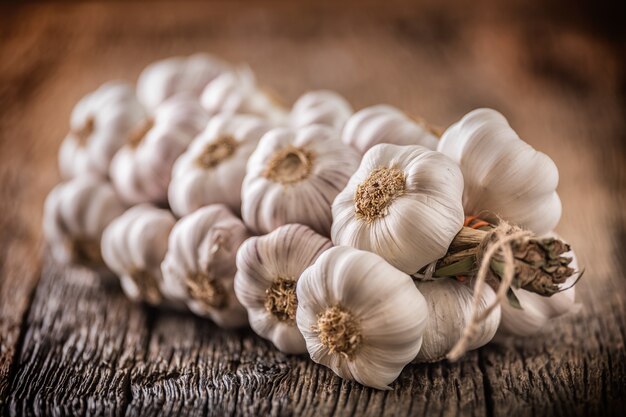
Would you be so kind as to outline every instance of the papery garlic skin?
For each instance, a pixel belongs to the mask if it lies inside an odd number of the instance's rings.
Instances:
[[[343,142],[353,147],[363,154],[376,145],[382,143],[401,145],[420,145],[432,150],[436,150],[439,138],[425,126],[411,119],[397,108],[387,105],[376,105],[361,110],[350,117],[343,128],[342,135]]]
[[[222,74],[207,85],[203,92],[200,100],[203,106],[209,114],[214,115],[220,113],[239,114],[251,114],[266,118],[273,123],[283,123],[286,119],[287,115],[284,109],[268,95],[258,88],[254,74],[249,67],[243,66],[234,71],[230,71]]]
[[[59,165],[62,177],[67,180],[80,175],[88,174],[106,177],[111,160],[115,154],[127,141],[131,131],[145,118],[145,112],[135,95],[133,86],[127,83],[119,81],[112,81],[104,84],[84,97],[77,103],[72,112],[70,122],[70,131],[62,143],[59,152]]]
[[[220,114],[212,118],[204,131],[195,138],[187,150],[178,158],[173,167],[168,193],[168,198],[171,209],[177,216],[184,216],[205,205],[220,203],[226,204],[237,215],[241,209],[241,193],[242,183],[245,176],[248,159],[256,147],[260,139],[273,126],[266,120],[252,115],[236,115]]]
[[[318,234],[308,227],[300,224],[291,224],[280,227],[268,234],[246,240],[239,250],[237,256],[237,274],[235,278],[235,292],[237,297],[247,310],[251,327],[259,335],[271,341],[282,352],[295,354],[307,352],[305,342],[295,323],[295,309],[297,305],[296,284],[302,272],[314,262],[320,254],[332,246],[331,240]]]
[[[380,389],[389,389],[388,385],[396,379],[405,365],[412,361],[419,352],[428,317],[427,302],[414,284],[410,276],[396,269],[375,254],[348,247],[334,247],[324,252],[311,267],[305,270],[297,284],[298,307],[296,317],[298,327],[304,336],[309,354],[314,361],[328,367],[344,379],[355,380],[361,384]],[[344,333],[337,332],[341,328],[346,329]]]
[[[152,112],[166,100],[173,96],[181,93],[188,94],[194,97],[199,97],[205,86],[219,75],[231,68],[229,64],[209,54],[201,53],[185,57],[173,57],[155,62],[146,67],[140,75],[137,82],[137,94],[142,104]]]
[[[175,218],[168,210],[162,209],[146,204],[141,204],[131,208],[112,222],[104,231],[101,244],[103,258],[108,267],[118,275],[122,288],[127,296],[134,301],[142,301],[155,305],[162,304],[167,295],[162,287],[163,281],[160,266],[166,252],[168,236],[175,222]]]
[[[98,268],[104,267],[100,249],[100,242],[103,231],[111,221],[124,212],[125,208],[115,193],[110,184],[97,177],[81,176],[56,186],[48,195],[44,204],[43,231],[53,256],[57,262],[65,264],[78,264]]]
[[[180,219],[172,231],[169,240],[167,253],[161,266],[164,282],[164,288],[178,299],[186,303],[190,310],[201,316],[208,317],[221,327],[230,328],[238,327],[248,324],[246,311],[236,298],[233,288],[233,282],[236,271],[236,255],[241,243],[250,236],[241,220],[231,213],[226,206],[219,204],[204,207]]]
[[[172,167],[177,157],[185,151],[195,136],[207,126],[208,116],[200,106],[198,102],[190,96],[184,95],[178,95],[167,100],[156,109],[153,120],[147,122],[143,131],[136,131],[132,140],[117,152],[111,164],[110,171],[110,177],[117,191],[123,200],[129,204],[150,203],[160,204],[167,201],[167,192],[171,176]]]
[[[559,178],[558,169],[552,160],[546,155],[535,150],[521,139],[499,112],[489,109],[478,109],[469,113],[445,131],[437,149],[459,163],[465,182],[465,189],[463,199],[466,215],[479,215],[491,221],[494,214],[511,223],[530,230],[538,234],[547,233],[555,227],[561,217],[561,203],[556,190]]]
[[[405,273],[412,274],[428,264],[444,256],[452,240],[462,227],[464,219],[462,203],[463,178],[457,165],[443,154],[418,146],[400,146],[388,144],[379,144],[370,149],[364,156],[360,166],[344,189],[336,198],[332,207],[333,221],[331,235],[334,244],[350,246],[376,253]],[[378,192],[377,196],[372,197],[372,192]]]
[[[338,131],[342,129],[344,125],[353,113],[353,109],[347,100],[337,93],[329,90],[318,90],[309,92],[303,95],[295,102],[289,115],[290,125],[296,129],[316,124],[320,124],[328,126]]]
[[[330,208],[334,198],[343,188],[358,165],[359,157],[358,153],[340,141],[335,131],[328,127],[320,125],[313,125],[295,131],[287,128],[276,128],[265,134],[249,160],[242,190],[242,217],[248,227],[258,233],[268,233],[280,226],[291,223],[299,223],[309,226],[319,233],[328,236],[332,220]]]
[[[547,297],[521,289],[512,289],[520,304],[522,309],[515,308],[507,302],[502,302],[502,319],[498,332],[498,336],[505,336],[509,335],[525,337],[536,334],[542,330],[551,320],[576,310],[580,306],[575,303],[575,283],[579,277],[580,273],[575,252],[571,251],[562,255],[573,259],[569,265],[575,272],[560,287],[566,290]],[[546,236],[560,238],[556,234],[551,233]]]
[[[423,336],[422,346],[416,358],[416,362],[431,362],[443,359],[460,339],[465,328],[472,318],[473,290],[473,282],[462,283],[452,278],[444,278],[431,281],[419,281],[415,283],[417,287],[428,303],[429,317]],[[499,326],[501,317],[501,309],[498,305],[479,326],[477,331],[470,340],[467,351],[479,348],[492,340]],[[487,284],[481,297],[479,314],[496,299],[496,294]]]

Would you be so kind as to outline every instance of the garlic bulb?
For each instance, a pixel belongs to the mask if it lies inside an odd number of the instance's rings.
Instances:
[[[108,267],[118,275],[123,289],[127,296],[134,301],[143,301],[153,304],[161,304],[163,300],[162,276],[160,266],[166,252],[168,236],[175,222],[173,215],[167,210],[157,208],[146,204],[141,204],[133,207],[112,222],[105,230],[102,237],[102,256]]]
[[[297,284],[298,307],[296,317],[298,327],[304,336],[309,354],[314,361],[330,368],[338,375],[378,389],[388,389],[388,385],[396,379],[405,365],[412,361],[419,352],[428,317],[428,309],[426,301],[409,276],[393,267],[375,254],[348,247],[334,247],[324,252],[311,267],[305,270]]]
[[[174,164],[168,194],[170,206],[174,213],[180,216],[186,215],[203,206],[218,203],[225,203],[235,214],[241,211],[241,187],[246,171],[246,164],[262,135],[272,128],[266,120],[251,115],[234,115],[220,114],[212,118],[207,127],[191,144],[186,152],[181,155]]]
[[[400,146],[388,144],[379,144],[370,149],[364,156],[360,166],[345,188],[336,198],[332,207],[333,220],[331,236],[334,244],[351,246],[377,253],[398,269],[412,275],[426,265],[444,256],[452,240],[462,227],[464,220],[462,202],[463,178],[457,165],[443,154],[418,146]]]
[[[137,82],[137,94],[142,104],[153,111],[167,99],[179,93],[186,93],[198,98],[205,86],[222,73],[230,69],[230,65],[223,61],[209,54],[195,54],[187,57],[174,57],[155,62],[146,67],[140,75]]]
[[[252,114],[266,118],[274,123],[282,123],[286,118],[286,113],[282,106],[258,88],[254,75],[250,68],[246,66],[234,71],[224,73],[208,84],[201,95],[201,103],[208,113],[212,115],[219,113],[233,113]]]
[[[290,115],[290,119],[291,125],[295,128],[300,128],[315,124],[322,124],[330,127],[338,131],[342,129],[344,125],[353,112],[353,109],[346,99],[333,91],[323,90],[307,92],[297,100],[293,106]]]
[[[247,313],[234,295],[233,282],[236,271],[236,253],[241,244],[249,235],[241,220],[233,215],[225,205],[212,205],[199,209],[191,214],[180,219],[172,231],[169,240],[167,253],[161,267],[165,287],[167,291],[186,303],[190,310],[199,315],[211,318],[216,323],[222,327],[232,328],[247,324]]]
[[[459,163],[465,182],[465,189],[463,199],[465,211],[468,215],[477,215],[484,211],[494,214],[514,224],[528,229],[538,234],[547,233],[555,227],[561,217],[561,203],[556,190],[558,182],[558,170],[552,160],[546,155],[535,150],[519,138],[502,115],[495,110],[487,109],[478,109],[467,114],[459,121],[446,130],[437,149]],[[495,220],[485,215],[488,220]]]
[[[44,205],[43,226],[43,232],[55,260],[60,263],[74,263],[94,267],[100,267],[104,266],[101,255],[100,242],[103,231],[112,220],[124,212],[124,207],[115,193],[110,184],[96,177],[82,176],[56,186],[47,197]]]
[[[295,318],[297,305],[296,284],[302,272],[314,262],[321,253],[332,246],[330,240],[316,233],[305,225],[291,224],[280,227],[267,235],[249,238],[241,247],[237,255],[237,274],[235,280],[235,290],[237,297],[247,310],[252,329],[261,336],[272,341],[279,350],[286,353],[306,353],[306,346],[302,335],[296,326]]]
[[[128,144],[118,151],[111,164],[110,171],[110,177],[117,191],[124,201],[131,204],[147,202],[156,203],[164,203],[167,199],[167,191],[170,180],[172,167],[177,157],[184,152],[195,136],[206,127],[209,118],[197,102],[191,96],[179,95],[169,99],[157,108],[153,120],[148,120],[136,131]]]
[[[343,188],[358,165],[359,156],[356,152],[340,141],[333,129],[320,125],[312,125],[296,131],[284,128],[276,128],[265,134],[249,160],[242,190],[242,217],[247,226],[257,233],[267,233],[284,224],[295,223],[305,224],[323,235],[328,235],[332,220],[330,208],[334,198]]]
[[[428,303],[429,317],[423,336],[423,343],[416,360],[420,362],[431,362],[443,359],[460,338],[472,315],[473,292],[471,283],[465,284],[451,278],[444,278],[431,281],[416,282],[417,287]],[[501,311],[499,306],[480,324],[478,331],[474,335],[466,350],[476,349],[488,343],[494,336],[500,323]],[[485,286],[480,305],[483,309],[492,303],[496,296],[494,291],[489,286]],[[485,310],[479,310],[480,313]]]
[[[106,177],[110,162],[117,150],[125,144],[131,131],[145,118],[144,110],[135,96],[133,86],[124,82],[110,82],[103,85],[93,92],[83,97],[73,109],[70,121],[70,131],[62,143],[59,152],[59,164],[62,177],[68,179],[87,173]]]
[[[432,150],[437,149],[438,137],[427,126],[411,119],[399,110],[389,105],[376,105],[359,111],[349,118],[342,132],[342,141],[353,147],[363,154],[375,145],[382,143],[387,143],[399,145],[420,145]]]
[[[576,310],[578,306],[575,302],[575,286],[573,286],[580,274],[575,253],[571,251],[563,255],[573,258],[569,266],[576,271],[561,287],[565,290],[548,297],[521,289],[512,289],[520,304],[521,309],[513,307],[507,302],[502,303],[502,318],[498,334],[502,335],[529,336],[539,332],[550,320]],[[551,233],[547,235],[559,238],[556,234]]]

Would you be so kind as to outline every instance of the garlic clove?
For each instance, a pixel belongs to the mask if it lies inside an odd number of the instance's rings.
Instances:
[[[396,379],[402,370],[419,352],[428,316],[428,309],[426,301],[409,276],[390,265],[378,255],[344,246],[328,249],[301,276],[297,286],[298,307],[296,317],[298,327],[304,336],[309,353],[314,361],[330,368],[342,378],[354,380],[364,385],[380,389],[389,389],[388,385]]]
[[[467,114],[459,121],[446,130],[439,143],[438,150],[449,156],[459,164],[464,177],[465,185],[463,200],[465,211],[468,215],[477,215],[486,212],[483,216],[490,220],[495,220],[494,215],[539,234],[547,233],[555,227],[561,217],[561,203],[556,190],[559,176],[557,167],[548,156],[535,150],[521,139],[499,112],[489,109],[478,109]]]
[[[377,105],[360,110],[348,119],[342,132],[342,141],[351,146],[363,154],[376,145],[382,143],[401,145],[420,145],[432,150],[436,150],[438,142],[438,136],[431,131],[428,127],[413,120],[396,108],[388,105]]]
[[[416,358],[417,362],[432,362],[442,360],[459,340],[472,315],[473,294],[472,283],[463,283],[451,278],[445,278],[432,281],[415,282],[417,287],[428,302],[429,318],[423,337],[422,347]],[[497,307],[481,324],[469,343],[467,350],[472,350],[483,346],[493,339],[500,323],[501,313],[501,308]],[[481,301],[479,314],[495,300],[496,294],[489,286],[485,286]]]
[[[428,264],[444,256],[452,240],[462,227],[464,219],[462,203],[463,178],[457,165],[443,154],[418,146],[400,146],[388,144],[379,144],[370,149],[364,156],[360,166],[344,189],[335,199],[332,207],[333,221],[331,234],[334,245],[346,245],[376,253],[405,273],[412,274]]]
[[[235,278],[235,293],[242,304],[247,309],[251,327],[257,334],[271,341],[281,351],[287,353],[306,353],[305,342],[295,323],[295,314],[297,306],[296,284],[302,272],[314,262],[321,253],[332,246],[330,240],[318,234],[308,227],[300,224],[289,224],[278,228],[269,234],[246,240],[239,250],[237,256],[237,274]]]
[[[236,255],[241,243],[250,236],[241,220],[231,213],[225,205],[217,204],[201,208],[179,220],[170,235],[167,252],[161,266],[165,288],[178,300],[186,303],[190,310],[198,315],[209,318],[222,327],[229,328],[242,326],[248,323],[246,311],[237,300],[234,292],[233,283],[236,270]]]
[[[152,112],[169,98],[177,94],[184,93],[198,98],[204,87],[223,72],[230,70],[230,65],[220,59],[208,54],[195,54],[187,57],[174,57],[155,62],[146,67],[140,75],[137,82],[137,95],[142,104]]]
[[[314,125],[296,131],[285,128],[276,128],[266,133],[248,161],[247,172],[242,188],[242,217],[248,227],[258,233],[268,233],[281,225],[296,223],[307,225],[323,235],[329,235],[332,219],[330,207],[334,198],[343,188],[351,175],[356,169],[359,159],[358,153],[338,140],[336,132],[326,126]]]
[[[262,135],[273,127],[266,120],[253,116],[220,114],[212,118],[204,131],[195,138],[187,150],[178,158],[173,167],[172,178],[168,191],[168,199],[173,212],[179,216],[184,216],[205,205],[224,203],[235,213],[239,213],[241,208],[241,189],[248,159],[256,147]]]
[[[110,163],[114,155],[126,142],[129,134],[136,125],[145,118],[145,112],[135,96],[133,87],[127,83],[119,81],[114,81],[103,84],[96,90],[82,98],[73,109],[70,122],[70,131],[62,143],[59,152],[59,165],[62,177],[68,179],[81,175],[88,174],[102,177],[106,177]]]
[[[328,126],[338,131],[342,129],[344,125],[353,113],[353,109],[347,100],[335,92],[327,90],[318,90],[309,92],[301,96],[294,104],[289,116],[291,126],[296,129],[316,124],[320,124]]]

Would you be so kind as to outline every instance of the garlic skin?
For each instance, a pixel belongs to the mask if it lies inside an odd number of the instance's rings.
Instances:
[[[298,327],[304,336],[309,354],[314,361],[328,367],[344,379],[355,380],[361,384],[379,389],[389,389],[388,385],[396,379],[404,367],[416,357],[422,344],[422,338],[428,318],[427,302],[414,284],[410,276],[396,269],[375,254],[348,247],[334,247],[324,252],[313,265],[304,271],[297,285],[298,308],[296,318]]]
[[[507,302],[502,302],[502,319],[498,332],[498,336],[517,336],[526,337],[536,334],[542,330],[549,321],[565,314],[576,311],[579,305],[575,303],[575,288],[574,284],[580,275],[575,252],[571,251],[563,255],[573,258],[570,265],[576,272],[560,286],[568,289],[547,297],[521,289],[512,289],[522,308],[521,310],[512,306]],[[550,233],[546,237],[561,238],[554,233]]]
[[[106,177],[111,160],[115,154],[126,142],[130,133],[145,117],[145,111],[135,96],[133,85],[119,81],[112,81],[104,84],[81,99],[73,109],[70,120],[70,130],[61,145],[59,152],[59,165],[61,176],[65,179],[70,179],[79,175],[88,174]]]
[[[328,237],[332,220],[330,208],[334,198],[343,188],[358,165],[359,157],[358,153],[340,141],[335,131],[328,127],[320,125],[312,125],[296,131],[285,128],[275,128],[264,135],[248,161],[247,172],[242,189],[242,217],[247,226],[256,233],[268,233],[280,226],[291,223],[299,223],[309,226],[319,233]]]
[[[160,266],[167,250],[167,242],[168,236],[175,222],[173,215],[167,210],[157,208],[147,204],[141,204],[131,208],[111,223],[104,231],[101,244],[103,258],[108,267],[118,275],[122,288],[127,296],[134,301],[142,301],[155,305],[162,304],[166,295],[162,287],[163,281]]]
[[[431,281],[419,281],[415,284],[428,303],[429,317],[423,336],[422,346],[416,358],[416,362],[432,362],[442,360],[459,340],[472,315],[473,293],[473,283],[462,283],[452,278],[444,278]],[[501,309],[498,305],[481,325],[468,345],[468,351],[483,346],[493,339],[500,323],[501,315]],[[479,314],[496,299],[496,293],[486,284],[481,300]]]
[[[351,146],[363,154],[376,145],[382,143],[388,143],[398,145],[420,145],[432,150],[437,150],[438,137],[424,125],[411,119],[397,108],[387,105],[376,105],[360,110],[349,118],[342,132],[342,141]]]
[[[469,113],[446,130],[437,149],[447,155],[458,163],[464,176],[465,186],[463,201],[466,215],[478,215],[484,211],[498,216],[514,224],[530,230],[540,235],[551,231],[559,221],[561,214],[561,203],[556,190],[559,177],[558,170],[553,161],[546,155],[535,150],[521,139],[499,112],[489,109],[478,109]],[[487,215],[483,215],[488,220],[497,220]]]
[[[236,253],[241,244],[249,235],[241,220],[232,214],[226,206],[219,204],[201,208],[191,214],[180,219],[170,234],[167,253],[161,267],[165,288],[178,299],[186,303],[190,310],[200,316],[208,317],[221,327],[228,328],[240,327],[247,324],[247,313],[237,299],[233,289],[233,282],[236,271]]]
[[[247,239],[237,253],[237,274],[235,278],[235,292],[239,300],[247,310],[251,327],[259,335],[271,341],[282,352],[294,354],[307,352],[304,338],[296,326],[295,317],[297,303],[296,284],[303,271],[315,261],[321,253],[330,248],[332,244],[330,240],[318,234],[308,227],[300,224],[291,224],[280,227],[266,235]]]
[[[152,112],[165,101],[176,94],[185,93],[197,98],[208,83],[224,72],[230,70],[230,65],[224,61],[209,54],[201,53],[185,57],[173,57],[155,62],[146,67],[140,75],[137,82],[137,94],[142,104]]]
[[[116,195],[110,184],[99,178],[88,176],[81,176],[56,186],[48,195],[44,204],[43,225],[43,232],[55,260],[62,264],[76,264],[99,268],[105,267],[101,257],[100,242],[103,231],[111,221],[124,212],[125,207]]]
[[[226,113],[232,114],[236,113],[256,115],[267,119],[271,122],[277,124],[283,123],[287,116],[285,110],[269,96],[258,88],[254,74],[250,68],[245,65],[236,70],[223,73],[206,86],[200,99],[202,105],[209,114]]]
[[[205,205],[220,203],[226,204],[237,215],[241,209],[241,189],[248,159],[256,147],[260,139],[272,126],[265,120],[255,116],[219,114],[211,119],[206,129],[194,139],[190,146],[175,162],[172,172],[172,178],[168,192],[168,198],[171,209],[178,216],[184,216]]]
[[[338,131],[342,129],[344,125],[353,113],[353,109],[347,100],[335,92],[328,90],[318,90],[309,92],[301,96],[294,104],[289,116],[291,126],[296,129],[316,124],[320,124],[328,126]]]
[[[117,191],[123,200],[129,204],[150,203],[160,204],[167,201],[167,192],[171,176],[172,166],[179,155],[183,153],[196,135],[205,128],[209,118],[194,98],[186,95],[178,95],[167,100],[156,109],[153,120],[149,120],[135,132],[131,141],[117,152],[111,164],[110,171],[110,177]]]
[[[418,146],[400,146],[389,144],[379,144],[370,149],[364,156],[360,166],[345,188],[336,198],[332,206],[333,221],[331,235],[334,244],[350,246],[376,253],[405,273],[412,274],[428,264],[444,256],[450,244],[463,225],[464,217],[462,204],[463,178],[457,165],[443,154]]]

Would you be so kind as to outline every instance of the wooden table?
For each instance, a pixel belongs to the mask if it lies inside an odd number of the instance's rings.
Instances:
[[[390,0],[385,9],[371,2],[290,4],[174,3],[54,3],[0,6],[0,407],[7,415],[306,415],[311,416],[390,415],[616,415],[626,407],[626,296],[624,242],[626,234],[625,107],[624,33],[614,14],[549,0],[544,9],[515,2],[478,1],[445,9],[434,1],[416,6]],[[80,97],[110,78],[135,79],[143,66],[157,58],[208,50],[233,61],[250,62],[261,82],[291,101],[307,89],[328,88],[342,92],[357,108],[382,102],[391,103],[445,127],[476,106],[491,106],[503,112],[525,140],[552,157],[560,168],[564,213],[558,231],[573,244],[586,271],[578,292],[582,312],[555,321],[537,337],[493,344],[467,355],[461,362],[408,366],[388,393],[344,381],[305,358],[283,355],[249,331],[224,331],[198,318],[132,305],[115,286],[101,286],[91,271],[62,268],[49,260],[41,236],[42,200],[58,179],[55,154],[67,129],[71,107]]]

